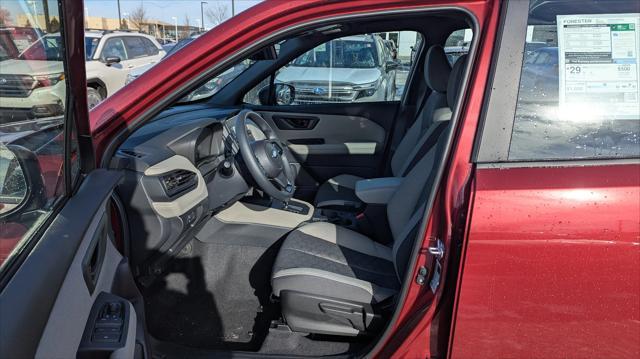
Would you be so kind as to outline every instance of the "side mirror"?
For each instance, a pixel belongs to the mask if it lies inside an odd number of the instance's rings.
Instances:
[[[45,200],[45,189],[41,174],[40,166],[36,155],[31,151],[21,146],[0,144],[0,158],[5,165],[0,166],[0,218],[5,218],[17,212],[23,213],[34,208],[41,208]]]
[[[294,102],[295,96],[295,89],[292,85],[279,83],[275,85],[275,96],[277,105],[290,105]]]
[[[104,61],[106,66],[110,66],[121,62],[121,58],[117,56],[108,56],[110,57],[106,57]]]
[[[396,70],[398,67],[398,63],[395,61],[386,61],[385,66],[385,71],[388,72],[394,70]]]
[[[274,85],[275,104],[280,105],[289,105],[293,104],[295,97],[295,88],[291,85],[282,83],[278,83]],[[273,103],[270,100],[270,95],[271,86],[266,86],[261,88],[258,92],[258,99],[261,105],[269,105]]]

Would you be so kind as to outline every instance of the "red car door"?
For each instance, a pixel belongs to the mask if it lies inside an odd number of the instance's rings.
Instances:
[[[66,89],[66,96],[61,101],[66,113],[31,121],[36,130],[13,134],[22,127],[11,123],[0,128],[0,260],[0,358],[146,357],[144,333],[138,331],[136,311],[132,303],[137,302],[135,288],[125,283],[132,281],[127,260],[119,249],[111,223],[112,190],[123,175],[114,171],[94,170],[92,139],[90,135],[86,94],[83,1],[55,1],[55,6],[45,7],[46,17],[60,19],[62,44],[60,60],[64,66],[64,73],[59,77]],[[15,16],[29,16],[30,2],[19,0],[11,8]],[[30,81],[39,74],[34,71],[16,74]],[[6,81],[4,89],[16,90],[15,82]],[[0,116],[10,111],[0,107]],[[42,121],[52,124],[46,128],[42,128]],[[42,86],[46,93],[52,86]]]
[[[605,9],[595,1],[567,2],[509,1],[502,21],[503,33],[494,62],[493,80],[484,111],[481,138],[474,157],[467,236],[463,246],[449,352],[452,358],[595,357],[636,358],[640,355],[640,113],[638,86],[638,26],[640,7],[637,2],[611,1]],[[532,77],[527,67],[534,52],[527,49],[541,42],[559,57],[545,72],[554,76]]]

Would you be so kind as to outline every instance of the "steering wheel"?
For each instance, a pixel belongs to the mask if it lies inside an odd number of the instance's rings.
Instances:
[[[291,199],[295,190],[295,171],[293,170],[287,157],[286,145],[278,139],[274,131],[264,119],[257,113],[250,110],[243,110],[237,116],[235,127],[235,133],[241,155],[249,171],[258,185],[268,194],[273,197],[286,203]],[[248,135],[247,124],[248,119],[252,120],[264,134],[267,139],[254,141],[250,140]]]

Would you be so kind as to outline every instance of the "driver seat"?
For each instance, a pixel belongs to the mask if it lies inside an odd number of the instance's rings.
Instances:
[[[411,249],[423,215],[429,193],[434,184],[436,161],[441,156],[445,144],[442,138],[446,130],[441,132],[435,145],[428,150],[405,177],[387,205],[386,212],[393,240],[392,247],[383,245],[357,232],[325,222],[317,222],[304,225],[291,232],[284,240],[276,258],[272,273],[273,295],[280,298],[283,316],[290,328],[297,332],[353,336],[374,331],[383,320],[382,315],[400,289],[411,253]],[[447,97],[448,107],[453,108],[459,88],[465,57],[461,57],[454,67],[450,83],[451,90]]]

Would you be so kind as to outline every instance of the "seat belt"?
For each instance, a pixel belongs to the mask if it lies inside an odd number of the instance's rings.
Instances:
[[[433,123],[420,139],[409,156],[406,158],[411,160],[410,161],[405,162],[401,170],[398,175],[401,177],[405,177],[408,173],[437,142],[443,129],[448,125],[448,121]]]
[[[414,213],[405,226],[400,236],[401,240],[399,241],[397,246],[394,245],[392,249],[392,257],[396,271],[396,274],[399,280],[402,282],[402,278],[404,274],[399,267],[397,261],[398,252],[402,249],[403,244],[410,239],[415,237],[418,233],[419,225],[420,224],[424,214],[424,210],[426,206],[426,201],[423,202]],[[405,266],[404,270],[406,270],[406,263],[403,263]]]
[[[399,237],[401,241],[397,242],[395,240],[392,249],[392,258],[398,279],[402,282],[407,263],[404,263],[403,273],[400,273],[400,269],[397,262],[397,255],[403,245],[406,241],[416,237],[419,231],[421,221],[425,213],[428,198],[432,191],[436,190],[433,185],[433,183],[437,172],[432,168],[422,188],[422,190],[414,208],[414,213],[405,226]],[[409,256],[411,248],[407,248],[408,252],[407,257]]]
[[[407,129],[414,123],[416,122],[422,111],[426,103],[428,97],[428,93],[432,92],[425,84],[423,93],[418,103],[418,108],[413,117],[413,122],[412,120],[410,124],[408,121],[409,114],[405,114],[406,110],[406,106],[402,111],[394,125],[393,131],[391,135],[391,143],[388,150],[387,158],[391,158],[395,152],[405,134]],[[387,161],[389,164],[386,169],[387,173],[390,173],[390,161]]]

